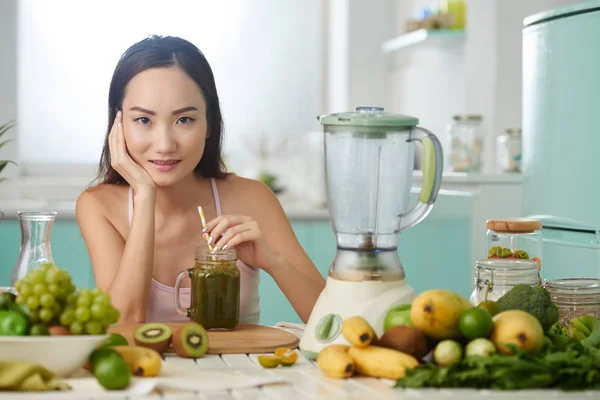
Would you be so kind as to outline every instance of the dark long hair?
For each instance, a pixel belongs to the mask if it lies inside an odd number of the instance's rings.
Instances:
[[[108,126],[100,161],[97,182],[108,184],[127,184],[126,180],[112,167],[109,146],[109,133],[116,117],[117,110],[121,110],[127,86],[132,78],[143,71],[153,68],[162,68],[176,66],[180,68],[189,75],[202,91],[206,104],[207,138],[203,155],[200,161],[194,170],[197,175],[205,177],[222,178],[226,175],[222,154],[222,142],[223,124],[218,95],[214,78],[210,65],[201,51],[194,45],[188,41],[177,37],[166,37],[153,35],[133,45],[127,49],[120,59],[113,74],[109,89]]]

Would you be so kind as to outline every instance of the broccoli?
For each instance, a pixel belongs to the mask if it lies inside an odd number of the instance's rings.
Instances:
[[[534,287],[524,284],[518,284],[496,301],[500,313],[507,310],[517,309],[525,311],[536,317],[540,321],[545,333],[558,321],[558,310],[556,306],[551,300],[549,293],[543,287]]]

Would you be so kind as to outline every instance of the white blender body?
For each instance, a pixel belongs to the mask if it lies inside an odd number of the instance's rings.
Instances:
[[[337,244],[336,257],[331,264],[325,288],[317,300],[300,343],[300,350],[315,358],[323,347],[334,343],[348,344],[341,333],[342,320],[352,316],[362,316],[372,325],[378,336],[383,335],[383,321],[388,311],[398,305],[411,303],[415,295],[413,289],[406,283],[404,269],[398,257],[397,247],[401,231],[420,223],[431,211],[441,184],[443,161],[442,148],[435,135],[417,126],[419,121],[413,117],[387,113],[380,107],[357,107],[355,112],[333,114],[320,117],[319,121],[324,126],[326,176],[329,211]],[[409,210],[407,205],[412,186],[415,140],[423,144],[423,184],[418,202]]]

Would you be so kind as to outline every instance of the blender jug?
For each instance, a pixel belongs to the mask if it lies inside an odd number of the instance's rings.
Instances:
[[[330,215],[338,249],[335,259],[330,268],[329,276],[337,279],[350,281],[373,280],[387,281],[405,279],[404,270],[397,255],[397,246],[401,232],[421,222],[431,212],[441,184],[443,161],[442,148],[437,137],[425,129],[417,127],[418,119],[409,116],[387,113],[381,107],[357,107],[354,112],[332,114],[319,118],[325,132],[325,157],[327,190]],[[423,173],[423,183],[418,202],[409,209],[408,202],[412,186],[415,142],[420,142],[424,148]]]

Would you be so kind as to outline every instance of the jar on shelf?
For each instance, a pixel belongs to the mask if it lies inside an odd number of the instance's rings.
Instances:
[[[544,286],[550,295],[551,299],[558,309],[559,313],[559,325],[563,327],[568,327],[570,319],[588,315],[600,318],[600,279],[596,278],[564,278],[545,282]]]
[[[538,262],[538,268],[541,272],[543,243],[541,231],[542,224],[540,220],[525,218],[509,218],[505,219],[492,219],[486,221],[487,233],[487,253],[489,259],[505,259],[532,260]]]
[[[521,128],[512,128],[506,130],[504,134],[497,137],[497,157],[498,163],[502,172],[507,172],[512,173],[521,171],[521,159],[522,155],[521,138]]]
[[[476,262],[475,269],[475,288],[472,293],[470,299],[471,304],[475,306],[485,300],[496,301],[516,285],[519,284],[526,284],[532,286],[540,286],[540,273],[536,262],[532,260],[504,259],[481,259]]]
[[[483,141],[482,116],[478,115],[455,115],[452,122],[449,126],[448,130],[450,142],[449,163],[452,171],[456,172],[477,173],[481,171],[482,165]]]

